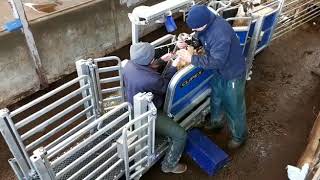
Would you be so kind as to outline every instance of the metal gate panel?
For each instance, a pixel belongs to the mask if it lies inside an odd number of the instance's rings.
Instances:
[[[99,99],[101,103],[103,112],[106,112],[114,108],[115,106],[120,104],[124,102],[124,95],[122,74],[121,71],[122,71],[121,62],[120,58],[119,58],[115,56],[109,56],[111,57],[106,57],[95,59],[92,60],[94,64],[96,78],[99,96]]]
[[[30,159],[35,159],[38,161],[34,161],[34,165],[40,175],[47,174],[48,169],[52,169],[54,175],[52,179],[111,179],[118,179],[124,174],[124,162],[118,155],[116,141],[121,135],[125,124],[131,121],[131,105],[128,103],[123,103],[94,121],[90,123],[51,149],[48,150],[44,148],[42,155],[38,153],[34,153],[34,156]],[[98,128],[93,132],[90,130]],[[40,168],[44,166],[47,168]]]
[[[275,29],[272,40],[274,40],[301,26],[302,25],[314,19],[320,15],[320,9],[319,5],[320,1],[316,0],[284,0],[284,1],[280,15],[278,19],[277,27]]]
[[[127,179],[135,179],[141,177],[145,169],[148,169],[153,161],[154,153],[156,108],[152,102],[148,102],[148,111],[144,112],[136,118],[131,121],[132,112],[130,103],[123,103],[106,113],[48,151],[44,148],[37,149],[31,159],[41,179],[66,179],[70,180],[81,179],[87,180],[92,179],[118,179],[125,174]],[[90,132],[95,127],[99,128],[94,132]],[[144,147],[136,151],[136,146]],[[141,126],[139,127],[135,126],[138,122]]]
[[[32,151],[42,146],[50,149],[67,138],[97,117],[94,110],[94,104],[92,84],[88,76],[80,76],[38,98],[11,112],[5,109],[1,111],[0,122],[0,126],[2,134],[15,158],[10,164],[15,167],[15,171],[21,172],[18,174],[23,174],[24,178],[29,178],[34,175],[33,168],[30,158]]]
[[[125,163],[126,175],[127,180],[132,179],[140,178],[145,170],[149,168],[154,160],[155,146],[155,120],[157,116],[156,108],[152,102],[148,102],[148,108],[149,110],[128,123],[124,127],[122,135],[123,141],[122,147],[123,151],[123,158]],[[136,127],[136,124],[140,124],[140,127]],[[131,128],[134,126],[136,128]]]

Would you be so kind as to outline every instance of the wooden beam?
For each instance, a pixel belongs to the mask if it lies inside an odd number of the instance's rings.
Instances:
[[[23,26],[23,30],[26,40],[27,44],[31,54],[30,54],[33,60],[33,62],[35,66],[37,75],[38,75],[41,87],[42,88],[44,88],[48,86],[48,81],[44,72],[45,72],[41,63],[41,60],[36,46],[35,41],[26,16],[22,1],[20,0],[13,0],[14,3],[12,4],[13,8],[13,11],[17,11],[12,13],[17,14],[18,14],[20,20]]]
[[[315,161],[319,158],[317,157],[319,154],[319,148],[320,130],[320,114],[319,112],[318,116],[314,122],[314,124],[312,129],[309,135],[308,142],[308,143],[304,152],[300,158],[298,162],[298,167],[300,167],[300,168],[306,163],[308,163],[312,168],[315,164]]]

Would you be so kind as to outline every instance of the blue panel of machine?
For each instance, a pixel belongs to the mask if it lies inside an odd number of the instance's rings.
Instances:
[[[198,129],[193,129],[188,132],[187,144],[185,149],[186,152],[207,174],[211,176],[215,174],[218,170],[225,166],[228,162],[230,160],[228,155],[207,137]]]
[[[250,39],[248,39],[244,50],[243,55],[246,59],[247,58],[250,46]]]
[[[248,31],[236,31],[237,37],[239,38],[240,42],[240,44],[244,44],[246,40]]]
[[[253,35],[256,22],[252,22],[251,26],[250,27],[248,37],[252,37]]]
[[[180,99],[186,95],[195,88],[197,87],[212,74],[212,71],[210,70],[205,70],[201,68],[195,68],[192,70],[187,74],[179,80],[175,89],[175,93],[173,96],[173,104]]]
[[[268,31],[265,31],[263,36],[261,40],[258,44],[257,49],[258,49],[266,45],[267,45],[268,42],[271,34],[271,30],[273,29],[269,29]]]
[[[199,90],[193,93],[190,97],[186,98],[185,98],[180,102],[172,107],[171,111],[169,112],[173,115],[176,115],[177,114],[182,110],[186,108],[188,106],[198,97],[204,92],[208,89],[210,89],[211,88],[209,84],[208,82],[208,84],[204,84]]]
[[[262,31],[265,31],[270,28],[275,24],[276,14],[277,16],[277,11],[275,12],[270,14],[265,17],[262,28]]]
[[[242,50],[243,52],[244,50],[244,45],[240,45],[240,46]]]

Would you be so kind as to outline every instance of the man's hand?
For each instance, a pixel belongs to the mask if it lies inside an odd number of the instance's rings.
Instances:
[[[180,49],[186,49],[188,45],[186,42],[182,41],[177,41],[177,42],[176,46]]]
[[[180,58],[189,63],[191,63],[192,55],[188,50],[182,49],[176,52],[178,53],[176,53],[179,57]]]
[[[173,67],[177,67],[178,63],[182,60],[180,59],[182,58],[178,57],[172,62],[172,65]]]
[[[173,54],[172,53],[168,53],[164,55],[160,58],[160,59],[166,62],[168,62],[171,58],[172,60]]]

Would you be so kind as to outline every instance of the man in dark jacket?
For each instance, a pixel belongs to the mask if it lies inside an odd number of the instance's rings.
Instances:
[[[182,173],[187,170],[187,166],[183,164],[178,163],[184,149],[187,135],[185,130],[177,123],[160,111],[164,103],[165,94],[170,80],[177,70],[176,67],[178,61],[174,61],[172,65],[163,76],[154,69],[152,68],[151,64],[154,59],[155,51],[154,47],[148,43],[137,43],[130,47],[130,60],[123,69],[123,75],[125,88],[125,92],[128,102],[133,103],[133,96],[140,92],[151,92],[154,96],[153,102],[158,110],[158,116],[156,120],[156,134],[169,137],[171,142],[162,164],[161,170],[166,173]],[[161,58],[166,61],[170,59],[170,55],[168,54]]]
[[[185,42],[179,42],[178,45],[181,49],[178,53],[182,58],[190,62],[195,66],[214,70],[214,76],[211,82],[212,91],[211,100],[211,120],[210,127],[213,129],[222,129],[223,125],[223,115],[226,114],[228,121],[228,126],[231,130],[232,138],[227,145],[230,149],[239,147],[246,140],[247,134],[246,116],[245,95],[246,68],[245,59],[242,54],[242,51],[239,40],[229,23],[221,17],[214,15],[206,6],[200,5],[195,5],[190,11],[187,18],[187,24],[192,30],[196,32],[197,37],[202,44],[205,50],[206,55],[191,55],[188,51],[183,49],[187,46]]]

